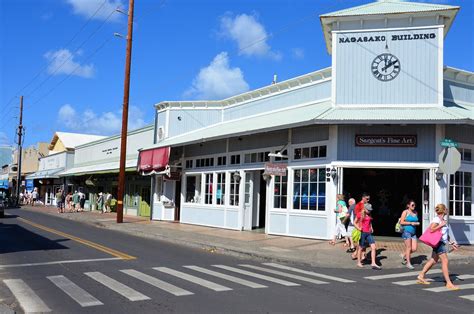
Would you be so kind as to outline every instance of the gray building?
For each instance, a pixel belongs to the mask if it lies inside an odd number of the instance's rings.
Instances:
[[[189,101],[163,102],[156,105],[155,144],[142,149],[139,165],[142,173],[152,175],[152,219],[166,220],[239,230],[260,229],[269,234],[325,239],[331,238],[334,233],[336,194],[341,193],[359,199],[363,192],[369,192],[374,209],[374,227],[376,235],[393,235],[395,225],[408,199],[415,199],[423,231],[428,225],[437,203],[448,204],[453,235],[459,243],[474,243],[474,223],[472,195],[474,166],[472,155],[474,148],[474,73],[443,65],[444,40],[459,9],[453,6],[384,1],[322,15],[320,19],[328,52],[333,57],[331,67],[219,101]],[[462,161],[459,170],[449,177],[439,169],[439,156],[444,150],[440,143],[445,138],[458,142]]]

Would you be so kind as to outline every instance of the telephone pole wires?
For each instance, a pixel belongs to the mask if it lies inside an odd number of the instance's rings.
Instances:
[[[16,196],[16,206],[20,205],[19,204],[20,193],[21,181],[22,159],[22,143],[23,127],[22,123],[23,115],[23,96],[20,96],[20,112],[18,130],[17,132],[18,136],[18,140],[17,161],[18,162],[17,169],[17,175]]]
[[[125,74],[124,85],[123,107],[122,118],[121,144],[119,170],[118,191],[117,214],[116,223],[123,223],[123,203],[125,187],[125,173],[126,159],[128,124],[128,114],[129,100],[130,78],[131,62],[132,46],[133,23],[134,9],[134,0],[129,0],[128,23],[128,28],[126,54]]]

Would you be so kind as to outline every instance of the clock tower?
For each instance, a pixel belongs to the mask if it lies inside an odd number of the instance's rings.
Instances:
[[[328,52],[332,55],[332,101],[334,106],[391,107],[443,106],[443,47],[444,39],[460,7],[452,6],[387,0],[322,15],[320,17]]]

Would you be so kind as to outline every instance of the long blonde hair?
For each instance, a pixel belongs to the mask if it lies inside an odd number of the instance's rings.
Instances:
[[[340,200],[344,200],[345,196],[344,194],[337,194],[336,197],[338,201]]]

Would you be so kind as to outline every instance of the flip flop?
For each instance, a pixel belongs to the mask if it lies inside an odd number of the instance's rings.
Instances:
[[[417,284],[428,285],[432,284],[424,279],[417,278]]]
[[[373,270],[381,270],[382,268],[380,266],[376,265],[373,265],[371,266]]]
[[[449,290],[454,291],[460,290],[460,288],[456,286],[454,287],[445,287]]]

